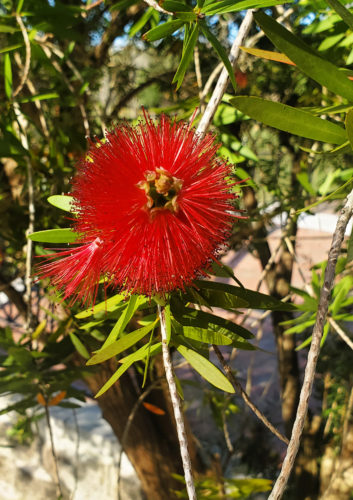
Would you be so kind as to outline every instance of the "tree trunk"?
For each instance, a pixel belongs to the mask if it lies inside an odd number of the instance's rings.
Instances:
[[[284,422],[286,435],[290,437],[299,398],[300,386],[298,361],[295,349],[296,345],[295,335],[285,335],[286,328],[279,323],[283,322],[291,318],[291,313],[287,313],[278,311],[273,311],[272,316],[273,328],[276,340],[281,393],[282,418]],[[282,241],[282,252],[278,262],[272,264],[269,269],[266,275],[266,281],[270,294],[279,299],[283,299],[289,292],[294,261],[284,242]],[[271,257],[271,251],[267,240],[268,234],[263,221],[252,222],[252,231],[253,237],[251,245],[255,251],[264,269],[266,267]],[[245,187],[243,197],[246,208],[250,218],[257,212],[257,202],[254,191],[251,187]],[[293,246],[297,228],[296,221],[293,219],[286,229],[286,235],[291,239]]]
[[[183,474],[178,441],[169,398],[166,394],[165,389],[155,390],[147,397],[148,402],[152,402],[165,411],[166,415],[157,415],[147,410],[141,404],[134,417],[125,444],[125,451],[135,470],[141,482],[143,491],[147,500],[172,500],[176,498],[171,490],[182,490],[182,484],[171,477],[173,473]],[[136,389],[138,376],[131,371],[124,374],[118,382],[97,400],[104,417],[112,427],[114,433],[121,442],[128,417],[129,417],[139,395]],[[99,371],[86,380],[93,393],[96,393],[116,370],[116,363],[114,359],[99,365]],[[195,473],[203,471],[203,466],[198,458],[194,441],[190,438],[192,433],[188,431],[190,453]]]

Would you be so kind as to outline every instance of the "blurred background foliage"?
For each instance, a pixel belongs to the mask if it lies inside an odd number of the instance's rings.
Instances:
[[[190,64],[178,87],[171,83],[179,65],[183,42],[182,29],[150,43],[142,35],[166,21],[169,17],[136,0],[105,1],[57,0],[2,0],[0,8],[0,288],[16,308],[17,318],[0,331],[1,358],[0,389],[2,394],[22,395],[4,411],[17,410],[21,418],[14,425],[13,434],[24,440],[30,436],[31,422],[47,412],[51,399],[61,393],[56,404],[69,406],[95,392],[102,380],[101,372],[109,373],[116,370],[109,363],[102,369],[83,368],[88,352],[98,348],[113,325],[109,314],[97,329],[94,323],[83,333],[74,315],[80,310],[78,304],[70,308],[42,283],[32,284],[28,271],[26,231],[67,226],[69,217],[46,202],[49,196],[69,192],[76,161],[85,153],[88,137],[102,137],[105,130],[121,120],[137,121],[143,106],[156,116],[163,112],[181,119],[189,119],[197,106],[196,124],[209,99],[222,66],[212,44],[201,33]],[[232,249],[246,248],[258,257],[264,268],[271,257],[268,239],[275,215],[291,213],[331,193],[352,178],[352,149],[327,154],[332,146],[291,135],[257,123],[230,105],[233,90],[230,84],[210,127],[222,143],[220,154],[234,163],[235,174],[246,181],[241,187],[240,205],[250,217],[237,223],[231,241]],[[337,335],[331,335],[325,344],[320,364],[316,394],[320,409],[309,418],[306,439],[312,445],[303,447],[290,494],[307,498],[316,498],[330,487],[327,478],[320,478],[320,461],[329,448],[339,457],[346,452],[350,424],[352,375],[345,346]],[[343,122],[346,100],[332,93],[292,66],[253,56],[243,51],[234,70],[238,95],[254,95],[296,107],[317,108],[319,115],[331,116],[329,107],[342,105],[342,112],[336,111],[332,121]],[[324,57],[349,72],[353,70],[353,29],[324,1],[303,0],[298,2],[270,7],[265,11],[281,21]],[[313,269],[312,295],[296,290],[309,303],[304,312],[308,325],[287,314],[274,314],[272,318],[279,356],[284,426],[289,435],[301,382],[296,348],[309,336],[312,318],[316,310],[322,268]],[[246,436],[236,436],[246,474],[261,474],[273,480],[280,458],[264,439],[261,453],[254,443],[258,430],[253,426]],[[108,419],[119,439],[131,409],[139,394],[134,381],[142,379],[143,368],[137,366],[135,374],[125,374],[118,388],[97,401],[107,413],[108,397],[118,408],[119,426],[113,413]],[[141,480],[148,499],[167,498],[170,488],[181,491],[180,481],[170,476],[180,470],[175,436],[168,445],[159,444],[168,464],[162,474],[153,469],[153,452],[146,459],[156,477],[155,483]],[[349,334],[351,307],[351,258],[344,252],[338,277],[344,280],[344,293],[337,289],[335,305],[330,317]],[[225,398],[205,392],[204,403],[209,407],[220,433],[226,419],[245,425],[246,417],[233,396]],[[228,52],[245,12],[229,12],[207,16],[208,28]],[[287,249],[272,266],[266,277],[269,293],[282,299],[290,290],[293,256],[289,256],[289,267],[282,269]],[[136,439],[162,441],[161,434],[176,435],[170,414],[162,432],[158,430],[154,414],[145,416],[155,430],[143,435],[136,429]],[[246,46],[273,51],[273,45],[254,22]],[[348,186],[328,199],[325,206],[335,213],[348,190]],[[143,459],[129,443],[126,450],[141,479]],[[245,498],[260,489],[255,481],[252,487],[247,483],[245,493],[234,483],[234,498]],[[283,225],[282,237],[290,237],[295,249],[297,220],[295,216],[290,227]],[[229,451],[223,442],[221,477],[229,473]],[[213,498],[223,498],[216,479],[209,485],[205,479],[200,487],[209,487]],[[201,463],[194,452],[195,468],[201,475],[212,470],[211,462]],[[155,403],[168,408],[166,392],[154,391]],[[147,386],[160,374],[161,366],[155,361]],[[87,387],[78,388],[72,383],[88,376]],[[34,253],[39,256],[48,251],[36,243]],[[271,455],[271,465],[256,458]],[[285,283],[284,291],[276,287],[281,278]],[[28,283],[33,291],[29,301]]]

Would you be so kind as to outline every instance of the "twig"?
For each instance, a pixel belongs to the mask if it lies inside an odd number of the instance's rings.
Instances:
[[[213,93],[209,101],[205,111],[197,127],[197,133],[199,134],[200,138],[204,136],[210,123],[223,96],[227,87],[228,81],[228,73],[226,68],[223,68]],[[253,10],[248,10],[241,24],[236,38],[231,49],[229,58],[233,68],[239,56],[240,48],[250,29],[253,19]]]
[[[18,124],[20,140],[23,147],[26,151],[25,159],[27,170],[28,198],[28,206],[29,216],[28,227],[26,232],[26,236],[34,232],[35,212],[33,178],[33,173],[32,164],[29,155],[29,145],[27,136],[25,131],[27,124],[23,115],[17,102],[16,101],[13,105]],[[27,305],[27,311],[26,330],[30,332],[32,325],[33,314],[32,307],[32,281],[33,281],[31,268],[32,264],[33,244],[31,239],[27,238],[26,257],[25,285],[26,289],[25,298]]]
[[[269,430],[279,439],[288,445],[288,439],[277,430],[268,420],[256,406],[251,400],[241,385],[236,379],[230,367],[224,358],[220,350],[217,345],[213,345],[214,351],[225,372],[228,379],[234,387],[238,390],[242,397],[244,401]]]
[[[180,450],[183,466],[187,492],[189,500],[197,500],[194,482],[192,473],[192,469],[190,457],[188,450],[187,440],[183,415],[181,406],[181,402],[178,394],[174,378],[171,358],[168,344],[166,323],[164,306],[157,305],[160,319],[160,328],[162,340],[162,350],[164,367],[175,418]]]
[[[19,13],[16,13],[16,20],[21,30],[25,45],[26,53],[26,58],[22,76],[21,80],[18,86],[13,93],[13,97],[16,97],[22,89],[25,84],[28,77],[30,67],[31,55],[31,50],[30,43],[26,27],[25,27],[21,17]]]
[[[223,408],[221,412],[222,423],[225,440],[230,456],[231,455],[234,453],[234,448],[231,441],[227,424],[226,419],[225,409]]]
[[[353,350],[353,343],[352,341],[339,325],[336,322],[333,318],[329,318],[328,321],[334,329],[336,332],[347,345]]]
[[[34,104],[37,109],[40,123],[43,131],[44,136],[48,139],[49,139],[49,131],[41,105],[41,101],[35,99]],[[32,96],[36,95],[37,92],[33,83],[29,78],[27,78],[25,83],[28,89]],[[23,66],[19,52],[15,52],[14,57],[14,59],[17,65],[20,69],[24,67]]]
[[[44,405],[45,411],[45,415],[50,437],[51,449],[54,464],[54,468],[55,480],[57,491],[57,495],[61,498],[63,497],[63,493],[60,480],[59,473],[57,457],[55,449],[52,428],[50,418],[49,409],[47,404]]]
[[[157,379],[141,394],[135,403],[128,417],[123,433],[121,440],[121,448],[119,454],[117,468],[117,500],[120,500],[121,496],[120,492],[121,482],[121,466],[122,456],[124,451],[127,438],[134,418],[140,406],[144,400],[149,394],[152,390],[156,388],[160,383],[160,379]]]
[[[158,1],[152,0],[144,0],[149,6],[162,13],[166,14],[173,15],[173,13],[166,10],[160,6],[157,2]]]
[[[198,46],[196,45],[194,49],[194,60],[196,79],[198,87],[199,92],[200,104],[200,109],[201,115],[204,111],[204,99],[202,96],[202,89],[203,85],[202,80],[202,76],[200,62],[200,55]]]
[[[88,11],[98,6],[104,2],[104,0],[97,0],[97,1],[89,5],[83,6],[82,8],[86,11]]]
[[[286,456],[283,462],[281,471],[268,500],[280,500],[284,493],[288,481],[293,468],[295,459],[298,451],[303,430],[307,413],[309,400],[312,390],[318,356],[320,351],[320,342],[326,319],[331,291],[333,286],[335,275],[335,268],[347,225],[353,213],[353,189],[348,196],[346,202],[339,215],[328,256],[327,267],[326,265],[324,284],[321,290],[316,320],[313,330],[312,339],[305,370],[304,379],[300,395],[299,403],[290,441],[288,447]]]

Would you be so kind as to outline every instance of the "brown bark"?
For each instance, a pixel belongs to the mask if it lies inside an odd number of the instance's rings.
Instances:
[[[126,440],[125,451],[129,459],[133,465],[139,478],[147,500],[172,500],[176,498],[171,489],[180,490],[183,486],[170,476],[174,473],[182,474],[182,467],[177,437],[169,399],[164,389],[152,392],[147,401],[152,402],[165,411],[166,415],[156,415],[148,411],[142,405],[138,410],[132,422],[129,434]],[[117,383],[97,400],[104,417],[111,426],[117,438],[121,441],[126,423],[138,396],[136,389],[136,381],[131,373],[125,373]],[[89,386],[93,393],[97,392],[111,375],[116,371],[116,363],[113,359],[99,366],[99,371],[87,379]],[[195,446],[189,430],[189,447],[195,473],[202,470],[202,464],[198,459]],[[157,371],[163,371],[159,367]]]

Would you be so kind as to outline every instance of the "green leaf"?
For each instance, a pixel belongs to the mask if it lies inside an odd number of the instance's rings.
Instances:
[[[253,14],[256,21],[276,47],[283,52],[307,75],[316,81],[321,85],[326,87],[337,95],[344,97],[349,101],[353,101],[353,83],[333,64],[323,58],[301,40],[270,17],[260,11]]]
[[[73,208],[74,198],[70,196],[60,195],[52,195],[54,196],[50,196],[47,200],[50,204],[60,209],[68,212],[75,213]]]
[[[342,144],[347,139],[345,130],[340,126],[328,121],[315,116],[308,112],[281,103],[269,101],[258,97],[242,96],[238,96],[230,100],[231,104],[238,109],[253,118],[265,124],[292,134],[311,139],[336,144]]]
[[[299,213],[305,212],[309,210],[329,199],[334,198],[338,195],[337,194],[344,190],[347,186],[353,182],[353,178],[351,178],[344,184],[328,195],[326,196],[321,197],[320,199],[313,203],[308,206],[296,211],[296,214],[301,214]]]
[[[208,40],[218,55],[221,61],[222,61],[226,68],[233,87],[236,92],[237,86],[235,78],[234,71],[232,65],[224,48],[217,39],[211,32],[208,28],[205,22],[199,21],[199,25],[204,35]]]
[[[212,3],[201,9],[201,12],[207,16],[211,16],[217,14],[222,14],[230,12],[235,12],[249,9],[253,9],[270,7],[276,5],[283,4],[278,0],[243,0],[235,2],[234,0],[223,0]],[[290,3],[294,0],[290,0],[289,4]]]
[[[232,340],[224,335],[216,331],[212,331],[211,329],[207,329],[195,326],[183,326],[183,334],[185,337],[193,339],[203,343],[221,345],[228,345],[232,344]]]
[[[58,93],[54,92],[50,92],[52,93],[40,94],[39,94],[27,97],[22,97],[24,98],[19,99],[19,102],[23,103],[39,101],[45,100],[58,98],[60,97]]]
[[[205,358],[201,355],[195,351],[183,345],[179,345],[177,349],[179,352],[200,375],[206,380],[216,387],[226,392],[234,393],[235,391],[232,385],[226,377],[218,368]]]
[[[17,4],[16,11],[16,12],[18,15],[21,11],[23,6],[24,0],[19,0]]]
[[[113,311],[116,307],[118,305],[126,298],[126,294],[117,294],[108,299],[99,303],[94,306],[75,315],[76,318],[80,319],[89,317],[99,312],[104,311],[108,312]]]
[[[190,35],[188,38],[186,43],[184,42],[185,48],[183,52],[182,57],[175,75],[173,79],[172,83],[177,83],[176,89],[179,89],[181,85],[184,78],[185,73],[192,59],[193,55],[193,51],[198,38],[198,31],[199,29],[198,24],[195,23]]]
[[[10,57],[8,53],[6,53],[4,57],[4,80],[5,92],[8,99],[10,100],[12,96],[12,74],[11,61]]]
[[[94,355],[88,360],[87,365],[93,365],[107,360],[126,350],[135,344],[139,341],[144,337],[157,325],[158,319],[152,323],[130,333],[128,333],[123,337],[116,341],[112,343],[106,348],[102,348],[94,353]]]
[[[175,0],[166,0],[161,2],[162,7],[166,10],[170,12],[187,12],[187,11],[191,12],[194,10],[190,6],[182,2]]]
[[[304,171],[297,173],[296,176],[297,179],[303,187],[310,195],[314,196],[316,195],[316,191],[312,186],[309,180],[309,177],[307,172],[305,171]]]
[[[120,317],[101,348],[105,348],[116,340],[121,333],[122,333],[135,312],[147,299],[143,296],[135,295],[131,295],[126,308],[123,313]]]
[[[345,125],[348,137],[352,150],[353,148],[353,109],[351,109],[346,113]]]
[[[327,4],[333,9],[336,11],[336,12],[349,27],[353,30],[353,16],[351,12],[340,2],[337,0],[326,0]]]
[[[149,7],[143,14],[137,22],[130,28],[129,32],[129,36],[130,38],[134,36],[142,29],[152,16],[154,11],[153,7]]]
[[[11,34],[16,32],[20,30],[17,28],[6,25],[4,25],[0,24],[0,33],[11,33]]]
[[[119,363],[123,363],[121,364],[133,362],[140,361],[147,357],[148,356],[156,354],[160,352],[161,348],[161,342],[159,342],[153,345],[147,344],[143,346],[139,349],[133,353],[119,360]]]
[[[199,289],[199,293],[201,292],[203,296],[206,295],[206,301],[213,295],[209,292],[217,292],[216,298],[218,294],[226,294],[230,296],[235,297],[239,300],[239,304],[235,307],[240,308],[248,307],[255,309],[286,311],[291,311],[296,310],[296,306],[293,304],[281,302],[273,297],[251,290],[227,284],[207,281],[195,280],[194,283]],[[209,304],[218,307],[225,307],[217,303],[211,303]]]
[[[79,235],[69,228],[62,228],[58,229],[55,229],[39,231],[28,235],[28,238],[32,240],[32,241],[50,243],[74,243],[77,239]]]
[[[165,313],[166,330],[167,340],[167,344],[171,343],[170,342],[171,336],[171,311],[170,304],[167,304],[164,309]]]
[[[181,20],[172,20],[167,22],[153,28],[144,34],[142,38],[150,42],[158,40],[166,37],[172,34],[183,26],[184,22]]]
[[[184,326],[191,326],[195,327],[208,328],[209,324],[217,325],[243,338],[248,339],[255,337],[251,332],[239,325],[219,316],[214,315],[207,312],[201,311],[187,307],[173,307],[176,303],[172,301],[172,311],[175,318],[178,322]]]
[[[97,398],[99,397],[107,391],[114,383],[118,381],[118,380],[130,367],[133,363],[133,361],[125,363],[124,364],[117,369],[117,370],[109,379],[97,393],[94,397]]]
[[[86,348],[78,337],[73,333],[69,333],[70,338],[74,346],[80,355],[86,359],[90,359],[90,355]]]
[[[20,44],[17,44],[3,48],[0,48],[0,54],[3,53],[9,52],[13,50],[15,50],[21,47],[23,47],[24,44],[22,43],[18,43]]]

